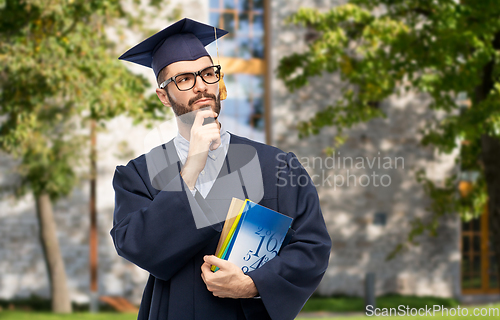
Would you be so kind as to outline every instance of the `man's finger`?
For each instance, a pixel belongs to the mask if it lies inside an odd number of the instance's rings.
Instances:
[[[196,113],[195,119],[193,123],[193,126],[202,126],[205,118],[212,117],[217,117],[217,113],[216,113],[211,110],[203,110]]]
[[[208,255],[204,256],[204,261],[209,264],[217,266],[220,269],[224,269],[227,265],[229,262],[225,260],[219,258],[213,255]]]
[[[210,151],[211,149],[212,151],[216,149],[221,145],[220,136],[218,136],[218,138],[214,140],[213,141],[213,142],[210,147]]]
[[[205,262],[201,267],[202,274],[201,275],[202,279],[205,283],[206,285],[206,275],[208,275],[212,274],[211,268],[210,270],[211,265]]]
[[[209,272],[212,273],[211,269],[211,265],[208,263],[206,262],[202,264],[201,269],[202,273],[206,273],[208,274]]]

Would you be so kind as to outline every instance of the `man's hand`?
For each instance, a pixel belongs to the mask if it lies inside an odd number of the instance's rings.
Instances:
[[[209,149],[214,150],[221,145],[220,132],[220,128],[216,122],[204,125],[203,124],[205,118],[213,117],[217,117],[217,114],[211,110],[198,111],[190,132],[190,142],[188,156],[185,164],[181,173],[184,181],[191,190],[193,190],[200,173],[205,166]]]
[[[258,295],[257,289],[252,279],[241,271],[235,264],[211,255],[211,256],[204,256],[204,263],[201,268],[202,272],[202,278],[206,285],[208,290],[212,292],[214,296],[222,298],[251,298]],[[217,272],[212,272],[210,269],[213,264],[220,268]]]

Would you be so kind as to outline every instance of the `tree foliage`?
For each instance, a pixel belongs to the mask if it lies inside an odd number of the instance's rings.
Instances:
[[[415,237],[428,230],[435,234],[440,216],[458,211],[467,219],[482,213],[487,199],[487,189],[484,174],[485,163],[481,162],[481,154],[484,150],[480,138],[488,137],[494,139],[500,138],[500,66],[500,2],[492,0],[479,1],[469,0],[352,0],[345,4],[323,12],[313,9],[303,8],[288,18],[288,22],[306,28],[313,38],[304,52],[291,54],[280,61],[277,74],[291,91],[306,86],[310,78],[337,72],[343,81],[342,97],[332,105],[316,113],[311,119],[301,122],[298,127],[300,136],[318,134],[325,126],[335,126],[342,135],[342,130],[377,117],[385,117],[384,112],[377,107],[379,102],[392,95],[410,92],[425,93],[432,98],[429,108],[446,115],[428,122],[423,130],[423,145],[433,145],[441,152],[449,153],[465,144],[457,161],[463,170],[478,170],[481,176],[474,182],[473,191],[461,198],[457,196],[458,176],[450,176],[442,186],[437,186],[421,172],[416,177],[433,200],[430,210],[435,213],[430,221],[415,220],[408,241],[415,242]],[[470,100],[467,107],[459,98],[459,94]],[[402,243],[393,254],[404,247]],[[494,190],[491,182],[487,187]]]
[[[145,103],[144,92],[148,85],[147,80],[128,71],[112,50],[114,44],[107,35],[106,28],[117,24],[119,20],[129,18],[118,0],[55,0],[51,1],[33,0],[0,0],[0,149],[22,160],[20,171],[23,181],[19,192],[33,190],[36,194],[42,191],[47,192],[55,199],[69,193],[76,182],[75,170],[86,149],[88,133],[86,129],[88,120],[93,119],[104,125],[104,121],[121,114],[127,114],[140,120],[158,116],[158,104]]]

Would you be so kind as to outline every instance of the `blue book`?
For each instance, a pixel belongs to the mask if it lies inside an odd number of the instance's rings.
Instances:
[[[221,258],[229,261],[241,268],[244,273],[257,269],[277,255],[290,228],[293,219],[287,216],[265,207],[247,200],[244,205],[238,224]]]

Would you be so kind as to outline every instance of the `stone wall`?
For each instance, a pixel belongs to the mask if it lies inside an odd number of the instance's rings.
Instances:
[[[299,140],[295,127],[298,122],[309,118],[317,111],[331,104],[340,97],[340,81],[335,74],[326,74],[310,81],[310,86],[292,93],[288,92],[281,81],[272,79],[273,144],[287,151],[293,151],[308,171],[317,186],[324,216],[332,239],[333,246],[328,270],[318,290],[322,295],[339,294],[362,296],[364,276],[368,271],[376,273],[376,294],[393,293],[442,296],[458,296],[460,292],[459,270],[459,236],[460,222],[455,216],[442,220],[437,238],[419,237],[420,244],[397,256],[394,260],[387,262],[385,258],[397,244],[404,240],[410,229],[409,221],[418,217],[424,219],[430,215],[425,208],[429,203],[415,177],[416,170],[424,168],[428,176],[439,183],[447,173],[455,169],[453,155],[438,155],[430,148],[419,145],[420,135],[418,131],[426,120],[438,116],[427,110],[428,99],[424,96],[412,94],[399,98],[393,97],[382,103],[380,107],[387,115],[387,119],[376,119],[360,125],[348,131],[349,139],[336,153],[334,158],[328,158],[323,151],[325,147],[333,146],[335,130],[327,127],[319,135]],[[280,58],[291,53],[304,51],[306,47],[304,29],[284,24],[283,20],[301,6],[325,10],[344,1],[308,1],[272,1],[272,52],[271,67],[276,68]],[[385,225],[374,220],[386,218]]]

